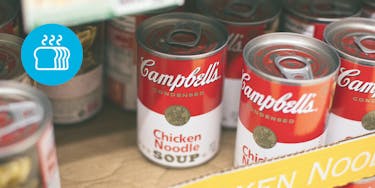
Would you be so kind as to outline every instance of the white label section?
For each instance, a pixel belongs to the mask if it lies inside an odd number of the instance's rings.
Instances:
[[[302,34],[308,36],[313,37],[314,35],[315,28],[314,25],[310,24],[307,24],[295,18],[296,17],[286,15],[284,21],[284,30],[288,32],[293,32]]]
[[[329,144],[337,142],[342,140],[349,139],[353,137],[360,136],[368,133],[375,132],[375,131],[369,131],[363,128],[361,121],[356,121],[344,118],[333,113],[330,113],[328,120],[326,144]]]
[[[147,10],[155,10],[166,7],[179,5],[180,6],[184,4],[184,0],[141,0],[143,1],[137,0],[111,0],[109,1],[113,11],[114,11],[116,15],[128,14],[132,14],[141,12],[145,12]]]
[[[54,138],[53,133],[53,129],[52,125],[48,125],[48,126],[42,136],[38,143],[37,147],[38,147],[39,160],[41,171],[41,176],[43,183],[43,188],[60,188],[61,186],[58,165],[56,151]]]
[[[237,121],[240,102],[241,83],[241,79],[234,79],[226,78],[224,81],[223,102],[223,119],[222,123],[223,127],[230,128],[236,128],[237,126]]]
[[[305,142],[289,144],[291,143],[276,143],[274,147],[269,149],[265,149],[257,145],[253,138],[253,134],[244,126],[240,120],[238,122],[235,151],[234,165],[239,166],[246,165],[271,159],[282,156],[299,152],[323,145],[324,134],[312,140]]]
[[[137,102],[137,81],[136,68],[134,65],[133,70],[134,74],[130,76],[124,75],[115,71],[116,70],[109,70],[108,68],[107,76],[114,80],[118,81],[122,85],[121,89],[123,89],[122,94],[123,94],[122,99],[123,97],[123,104],[119,104],[125,109],[132,110],[136,110]],[[112,95],[110,92],[112,91],[108,91],[108,95]]]
[[[137,114],[138,128],[137,132],[138,136],[138,146],[142,153],[149,159],[154,162],[165,166],[181,168],[196,166],[201,164],[211,159],[217,152],[219,147],[220,131],[221,129],[220,124],[222,111],[221,104],[213,110],[205,114],[191,117],[188,123],[182,126],[174,126],[169,124],[163,115],[150,110],[141,103],[138,98],[138,110]]]

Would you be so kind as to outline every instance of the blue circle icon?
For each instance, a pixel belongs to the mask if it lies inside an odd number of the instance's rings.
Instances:
[[[80,40],[72,30],[64,26],[56,24],[46,24],[34,29],[26,38],[23,43],[21,50],[21,58],[23,66],[27,74],[38,83],[50,86],[54,86],[66,83],[74,77],[80,69],[83,57],[83,49]]]

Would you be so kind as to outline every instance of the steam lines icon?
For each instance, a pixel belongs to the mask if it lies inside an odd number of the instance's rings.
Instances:
[[[47,35],[43,35],[43,39],[41,42],[41,46],[37,47],[34,51],[35,65],[35,69],[41,71],[51,71],[49,70],[58,71],[65,71],[69,69],[70,50],[64,46],[60,46],[62,45],[60,43],[63,39],[62,35],[58,35],[58,39],[56,40],[55,41],[56,37],[55,35],[50,35],[50,39]]]

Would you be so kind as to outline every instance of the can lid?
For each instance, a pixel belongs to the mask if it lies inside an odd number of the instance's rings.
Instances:
[[[375,20],[367,18],[348,18],[329,24],[324,33],[324,37],[326,42],[335,48],[340,54],[342,56],[355,62],[372,66],[375,66]]]
[[[260,24],[270,22],[278,18],[281,11],[281,5],[279,0],[201,0],[196,2],[197,6],[201,13],[218,19],[223,22],[228,23],[252,25],[256,24]]]
[[[361,14],[361,2],[356,0],[283,0],[284,6],[286,10],[292,14],[296,15],[305,19],[323,22],[332,22],[342,18],[354,16]]]
[[[375,176],[371,177],[370,177],[362,179],[358,181],[352,183],[357,185],[366,184],[371,182],[375,182]]]
[[[308,37],[300,34],[282,32],[284,33],[273,33],[267,34],[257,37],[246,44],[243,54],[246,64],[250,69],[268,79],[288,84],[303,84],[312,83],[311,80],[317,81],[319,80],[323,80],[335,74],[339,68],[340,62],[336,52],[326,44],[319,40]]]
[[[0,3],[0,13],[1,11],[0,18],[0,28],[1,28],[5,25],[12,21],[17,15],[19,10],[18,5],[20,4],[16,3],[19,1],[9,0],[1,0]]]
[[[167,57],[173,59],[188,59],[204,57],[213,54],[222,49],[226,46],[228,35],[226,30],[223,25],[213,19],[196,14],[188,13],[166,13],[168,14],[163,14],[146,19],[138,28],[136,33],[138,42],[143,48],[151,53],[164,57]]]
[[[36,143],[47,125],[48,121],[51,122],[51,118],[52,116],[50,104],[46,96],[45,96],[40,92],[28,86],[19,83],[7,81],[0,81],[0,158],[10,156],[26,150]]]
[[[25,74],[22,64],[20,60],[20,52],[22,43],[22,39],[16,36],[8,34],[0,33],[0,80],[17,80],[17,79]]]

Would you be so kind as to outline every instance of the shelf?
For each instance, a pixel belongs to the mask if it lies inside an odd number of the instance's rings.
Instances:
[[[105,104],[101,112],[94,118],[80,124],[68,126],[55,126],[55,132],[62,188],[101,188],[106,187],[115,188],[132,187],[136,188],[151,187],[166,187],[207,174],[211,172],[215,172],[232,167],[234,150],[235,134],[235,130],[223,130],[221,140],[221,148],[218,154],[215,158],[204,165],[192,168],[182,169],[172,169],[156,165],[145,158],[138,150],[136,143],[136,113],[124,111],[105,100]]]

